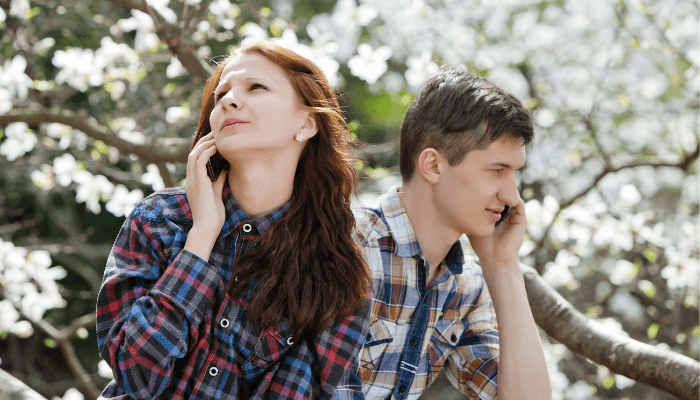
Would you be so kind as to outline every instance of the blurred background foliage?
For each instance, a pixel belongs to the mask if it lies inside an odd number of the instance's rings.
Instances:
[[[91,320],[106,258],[125,216],[137,201],[157,189],[183,183],[185,155],[197,122],[203,80],[194,60],[206,71],[235,46],[268,37],[316,61],[338,91],[363,161],[356,164],[363,180],[358,203],[370,205],[391,186],[399,185],[397,140],[401,117],[424,81],[442,66],[463,65],[519,97],[534,115],[537,137],[520,179],[529,219],[528,235],[521,252],[523,262],[532,266],[581,312],[632,338],[698,359],[700,328],[698,321],[698,105],[700,57],[697,2],[674,0],[517,0],[506,2],[479,0],[283,0],[232,2],[228,0],[85,0],[1,0],[0,11],[0,366],[44,395],[75,399],[92,394],[65,351],[72,351],[96,388],[103,388],[111,371],[100,361]],[[673,397],[616,374],[571,352],[542,333],[555,399],[668,399]],[[425,398],[458,397],[440,385],[426,393]],[[167,141],[139,153],[134,146],[144,148],[162,138]],[[50,329],[66,327],[63,337]],[[178,155],[165,159],[169,147]]]

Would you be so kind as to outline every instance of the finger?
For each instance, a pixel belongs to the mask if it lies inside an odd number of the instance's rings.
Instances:
[[[195,162],[195,173],[199,176],[207,176],[207,162],[209,161],[210,157],[217,153],[217,146],[213,145],[202,152],[201,153]]]
[[[197,144],[188,156],[187,171],[188,174],[195,174],[195,167],[196,163],[201,157],[204,151],[211,149],[215,144],[214,140],[212,139]],[[211,156],[207,156],[207,159]]]

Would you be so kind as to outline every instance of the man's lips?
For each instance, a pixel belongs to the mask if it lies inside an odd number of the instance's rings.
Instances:
[[[231,126],[236,126],[238,125],[247,123],[248,122],[235,118],[229,118],[231,119],[226,119],[222,125],[221,129],[224,129]]]
[[[498,210],[490,209],[486,209],[487,212],[497,221],[500,219],[503,209]]]

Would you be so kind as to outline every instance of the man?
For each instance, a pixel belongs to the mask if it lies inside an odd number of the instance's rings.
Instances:
[[[391,189],[381,200],[377,209],[363,209],[358,216],[359,239],[372,272],[374,290],[370,331],[360,357],[360,374],[366,399],[415,399],[430,385],[443,367],[452,383],[472,399],[551,399],[551,388],[540,341],[528,302],[518,256],[526,228],[525,206],[517,190],[516,173],[525,163],[526,150],[534,135],[531,115],[514,96],[505,93],[485,79],[460,69],[449,69],[441,72],[429,80],[404,117],[400,135],[400,166],[404,186]],[[459,239],[465,233],[481,264],[464,261]],[[500,224],[495,225],[510,206],[513,210]]]

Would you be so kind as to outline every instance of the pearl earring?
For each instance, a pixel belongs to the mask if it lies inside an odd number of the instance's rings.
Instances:
[[[301,142],[303,138],[303,133],[302,135],[301,133],[297,135],[295,139],[296,141]]]

